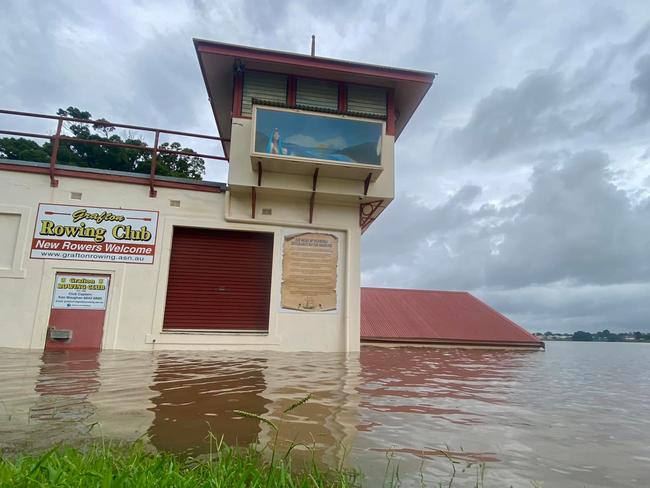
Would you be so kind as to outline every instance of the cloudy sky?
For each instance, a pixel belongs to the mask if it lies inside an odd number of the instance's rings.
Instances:
[[[235,1],[153,2],[109,1],[77,2],[4,0],[0,22],[0,107],[48,113],[71,104],[111,120],[210,133],[215,129],[191,40],[195,37],[307,53],[312,32],[317,35],[317,55],[439,72],[439,77],[397,144],[397,198],[364,236],[362,265],[364,285],[436,289],[469,290],[532,331],[615,330],[650,330],[650,6],[647,1],[540,1],[508,0],[470,1]],[[224,180],[225,168],[215,165],[208,176]]]

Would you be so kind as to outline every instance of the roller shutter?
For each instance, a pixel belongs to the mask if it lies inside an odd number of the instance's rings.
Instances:
[[[360,85],[349,84],[347,88],[348,97],[347,100],[347,111],[378,116],[385,117],[387,113],[386,99],[387,91],[385,88]]]
[[[236,330],[268,330],[273,246],[273,235],[269,233],[175,227],[172,244],[166,304],[163,329]]]
[[[303,78],[298,78],[296,90],[296,103],[301,106],[310,107],[334,111],[338,110],[338,83],[322,80]]]
[[[242,115],[251,115],[252,111],[252,100],[257,99],[270,102],[286,104],[287,90],[287,76],[279,74],[251,71],[247,71],[244,76],[243,86]]]

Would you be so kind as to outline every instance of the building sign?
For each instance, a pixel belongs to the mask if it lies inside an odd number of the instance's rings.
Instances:
[[[153,211],[46,204],[39,204],[31,250],[31,258],[89,261],[104,261],[128,263],[151,264],[154,260],[158,213]]]
[[[281,287],[281,306],[286,309],[306,311],[320,311],[335,310],[337,305],[337,285],[338,238],[332,234],[315,233],[303,233],[285,237],[283,249],[283,279]]]
[[[383,123],[379,121],[367,121],[336,116],[330,116],[258,107],[256,110],[254,152],[288,159],[304,158],[343,163],[357,163],[381,165],[381,147],[383,131]]]
[[[109,287],[109,276],[77,275],[64,275],[56,274],[55,285],[53,300],[51,309],[81,309],[104,310],[106,309],[108,291]]]

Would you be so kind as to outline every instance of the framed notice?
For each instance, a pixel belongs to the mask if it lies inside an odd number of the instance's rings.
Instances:
[[[283,245],[283,270],[281,290],[281,306],[285,309],[304,311],[325,311],[336,310],[337,304],[337,275],[338,253],[338,239],[335,235],[322,233],[303,233],[286,236]]]
[[[56,274],[55,285],[52,304],[52,309],[77,309],[106,310],[110,276],[76,275],[66,275]]]
[[[36,259],[51,259],[85,261],[101,261],[140,264],[152,264],[154,260],[158,217],[158,212],[154,211],[48,204],[40,203],[38,210],[32,243],[30,257]]]

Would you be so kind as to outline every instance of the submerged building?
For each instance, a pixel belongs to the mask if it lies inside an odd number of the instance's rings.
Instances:
[[[394,198],[394,144],[432,84],[435,74],[196,40],[194,45],[220,136],[198,136],[222,143],[223,154],[197,156],[229,161],[227,184],[157,175],[156,158],[181,152],[159,145],[162,136],[193,136],[184,132],[109,123],[110,127],[145,130],[155,136],[150,175],[67,165],[57,158],[59,145],[79,141],[64,132],[64,124],[90,122],[2,110],[5,116],[46,118],[58,124],[56,134],[36,134],[1,128],[0,135],[47,138],[53,143],[50,163],[0,159],[0,346],[39,349],[257,349],[329,351],[357,351],[360,346],[360,236]]]
[[[361,235],[394,198],[394,144],[434,81],[434,73],[429,73],[197,40],[193,41],[219,136],[2,110],[0,115],[46,119],[58,125],[55,134],[38,134],[0,128],[0,134],[52,141],[50,163],[0,158],[0,347],[43,349],[259,349],[289,351],[358,351],[360,342],[538,347],[542,344],[524,330],[469,295],[403,290],[360,289],[360,241]],[[140,146],[72,137],[62,129],[71,123],[149,132],[153,137],[150,175],[69,165],[58,158],[60,144],[98,144],[142,150]],[[160,176],[156,161],[167,155],[181,155],[229,162],[227,183]],[[196,137],[222,145],[219,154],[189,153],[160,143],[164,137]]]
[[[361,288],[361,342],[378,345],[430,345],[460,347],[480,347],[538,349],[544,347],[544,343],[517,324],[467,292],[376,288]]]

